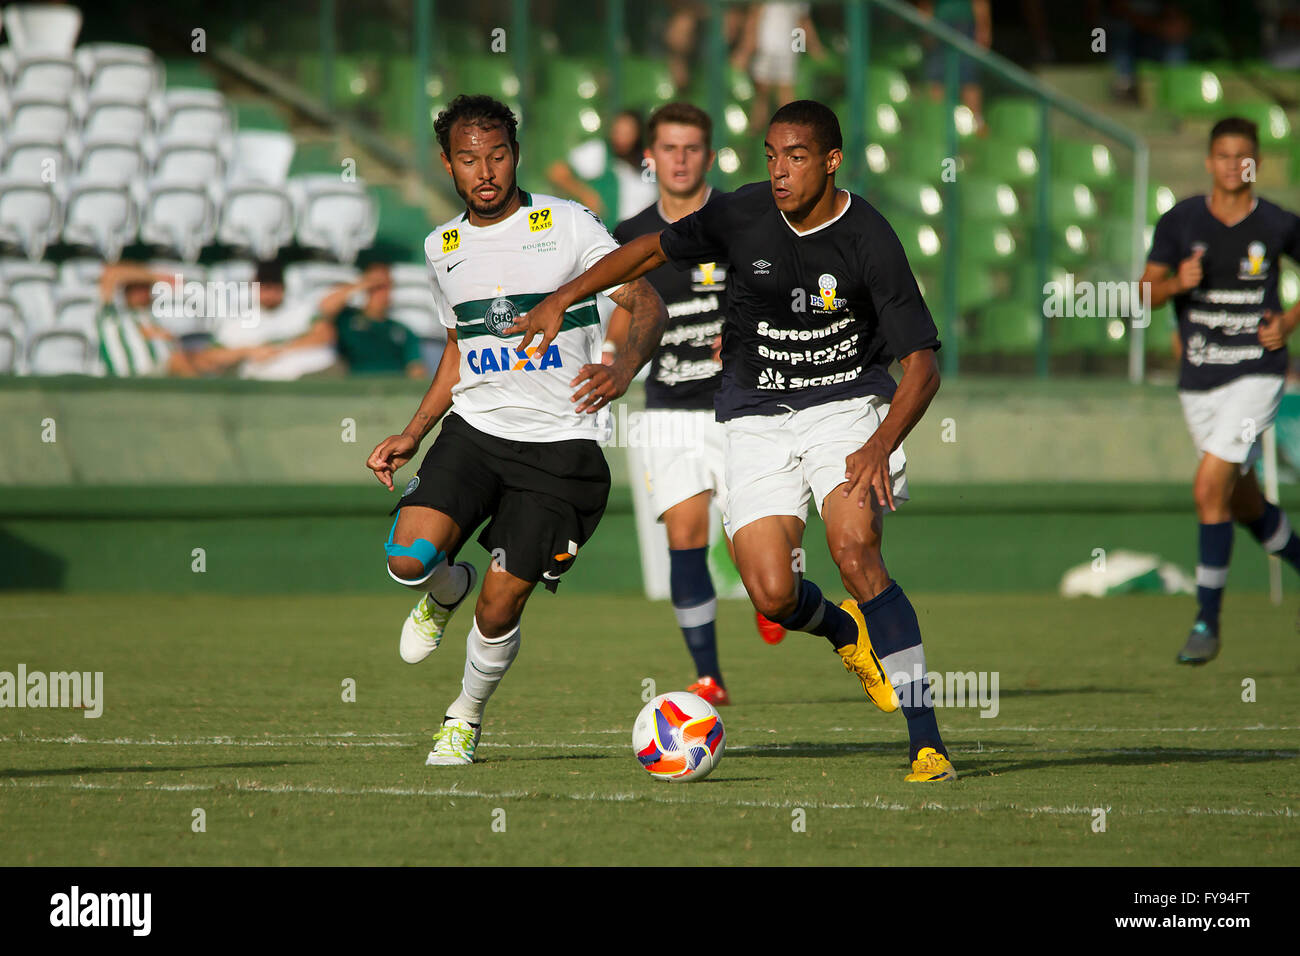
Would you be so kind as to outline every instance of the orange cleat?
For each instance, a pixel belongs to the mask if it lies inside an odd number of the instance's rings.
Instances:
[[[755,612],[757,628],[762,639],[767,643],[773,645],[780,643],[786,635],[786,629],[779,624],[768,619],[760,613]]]
[[[690,693],[694,694],[715,707],[729,705],[730,699],[727,690],[723,687],[711,676],[703,676],[685,690]]]

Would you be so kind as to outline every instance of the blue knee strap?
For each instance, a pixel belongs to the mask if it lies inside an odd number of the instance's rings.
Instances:
[[[386,554],[391,557],[396,556],[412,557],[418,559],[422,565],[421,577],[428,575],[447,555],[439,549],[428,539],[418,538],[409,546],[395,544],[394,540],[397,518],[395,518],[388,540],[385,545]]]

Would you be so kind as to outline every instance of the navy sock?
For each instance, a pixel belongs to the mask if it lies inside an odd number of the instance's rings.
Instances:
[[[1247,528],[1268,553],[1276,555],[1286,561],[1296,570],[1300,572],[1300,539],[1292,530],[1286,515],[1273,503],[1265,501],[1265,511],[1258,520],[1246,523]]]
[[[723,686],[717,650],[715,621],[717,604],[715,591],[707,565],[707,548],[670,550],[670,594],[678,622],[695,665],[698,677],[710,676]]]
[[[894,687],[907,723],[910,741],[910,759],[914,760],[922,747],[930,747],[947,756],[939,731],[926,674],[926,668],[919,623],[914,608],[900,586],[892,580],[887,588],[871,600],[859,604],[873,648],[880,659],[883,672]]]
[[[798,630],[827,638],[835,649],[857,643],[858,629],[856,623],[848,613],[825,599],[819,588],[809,580],[803,579],[800,583],[798,601],[795,611],[788,617],[777,622],[788,630]]]
[[[1233,534],[1233,522],[1227,522],[1199,525],[1199,560],[1196,571],[1198,610],[1197,620],[1205,622],[1217,632],[1224,588],[1226,584]]]

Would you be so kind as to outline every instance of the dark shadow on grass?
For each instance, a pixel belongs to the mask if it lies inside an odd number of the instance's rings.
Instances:
[[[1147,766],[1220,763],[1230,765],[1296,760],[1300,754],[1293,750],[1261,748],[1257,749],[1157,748],[1134,748],[1128,751],[1124,748],[1097,750],[1073,749],[1077,756],[1045,757],[1022,759],[1017,762],[999,763],[994,756],[983,757],[979,754],[954,754],[954,762],[959,772],[999,774],[1074,767],[1140,767]],[[1031,753],[1033,748],[1023,748]]]
[[[735,759],[755,757],[829,757],[859,754],[906,754],[907,745],[904,740],[894,743],[820,743],[797,741],[785,744],[774,744],[738,745],[727,749],[726,756]]]
[[[1099,687],[1093,686],[1070,688],[1024,688],[1004,689],[999,687],[998,698],[1031,697],[1041,697],[1080,694],[1123,694],[1127,696],[1152,693],[1151,692],[1133,688],[1131,685],[1117,686],[1110,687]]]
[[[153,774],[201,770],[230,769],[260,769],[298,765],[308,765],[312,763],[308,761],[261,761],[233,763],[175,766],[160,765],[121,767],[99,767],[85,766],[64,768],[28,769],[8,769],[0,770],[0,778],[21,778],[47,776],[58,776],[102,774],[145,773]]]

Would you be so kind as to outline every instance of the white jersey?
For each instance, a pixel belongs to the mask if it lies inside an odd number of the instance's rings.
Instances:
[[[608,440],[609,416],[576,413],[571,382],[583,365],[599,362],[605,327],[593,296],[570,307],[560,332],[544,354],[537,354],[536,338],[527,353],[517,350],[523,336],[501,331],[562,285],[578,276],[619,245],[592,212],[574,201],[520,191],[521,208],[506,219],[485,227],[472,226],[466,213],[430,233],[424,247],[441,324],[456,331],[460,357],[459,382],[452,388],[452,410],[479,431],[508,440],[543,442],[573,439]]]

